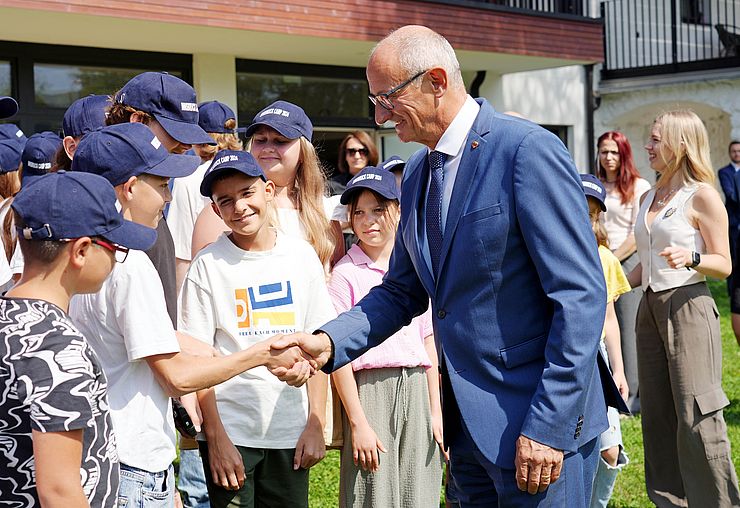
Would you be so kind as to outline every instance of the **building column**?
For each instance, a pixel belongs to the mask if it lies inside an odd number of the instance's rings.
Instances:
[[[193,82],[197,95],[198,102],[217,100],[224,103],[237,112],[237,101],[235,57],[231,55],[200,53],[193,54]],[[242,119],[242,123],[247,122],[252,119]]]

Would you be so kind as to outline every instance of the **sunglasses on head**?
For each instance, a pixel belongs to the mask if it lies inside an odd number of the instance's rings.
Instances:
[[[346,149],[346,153],[351,156],[353,156],[357,154],[362,154],[360,155],[367,156],[369,152],[368,148],[362,148],[348,148]]]

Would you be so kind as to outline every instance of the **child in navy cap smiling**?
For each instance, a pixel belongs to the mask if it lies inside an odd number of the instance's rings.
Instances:
[[[119,476],[116,442],[111,425],[106,379],[96,355],[67,315],[71,295],[98,291],[118,260],[125,258],[128,249],[147,249],[155,240],[155,230],[126,221],[116,209],[116,195],[110,183],[97,175],[61,172],[44,176],[18,194],[12,205],[21,249],[26,261],[22,278],[0,301],[0,313],[3,317],[0,330],[0,440],[6,445],[0,461],[2,501],[11,505],[34,507],[42,505],[116,507]]]
[[[171,465],[175,457],[175,434],[170,399],[211,386],[258,365],[292,367],[294,363],[303,360],[299,350],[290,351],[287,355],[269,356],[269,343],[261,342],[248,350],[224,357],[196,357],[180,347],[196,341],[177,334],[168,316],[162,284],[150,259],[142,251],[131,251],[126,262],[117,266],[98,293],[73,297],[69,312],[97,353],[109,382],[109,394],[122,471],[119,495],[135,506],[141,506],[143,492],[149,492],[146,507],[172,507],[174,491],[174,477]],[[122,123],[87,134],[80,143],[72,163],[73,170],[95,173],[106,178],[114,185],[123,216],[153,228],[160,221],[162,208],[169,197],[168,178],[188,175],[199,164],[196,157],[170,154],[151,131],[141,123]],[[298,383],[306,381],[300,372],[291,381]],[[197,342],[200,350],[213,351]]]
[[[243,151],[222,150],[218,152],[201,185],[201,193],[212,200],[212,208],[230,230],[195,256],[181,290],[178,328],[214,347],[222,354],[248,349],[268,337],[313,328],[335,315],[326,288],[324,269],[314,250],[305,240],[278,232],[273,225],[271,209],[275,198],[275,183],[269,181],[253,156]],[[305,389],[287,388],[265,369],[254,369],[246,376],[238,376],[199,395],[204,422],[204,439],[199,442],[205,467],[211,506],[215,508],[230,506],[273,506],[308,507],[308,470],[325,454],[323,430],[326,413],[327,378],[313,377]]]

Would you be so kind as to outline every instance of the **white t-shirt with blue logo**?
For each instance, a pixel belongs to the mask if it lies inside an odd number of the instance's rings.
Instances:
[[[226,234],[200,252],[192,262],[180,293],[178,329],[214,347],[225,355],[240,351],[277,334],[287,334],[299,331],[311,332],[336,316],[326,285],[324,270],[313,248],[304,240],[278,233],[275,247],[268,251],[247,252],[233,244]],[[308,412],[306,387],[294,388],[280,381],[264,367],[256,367],[215,387],[218,412],[231,441],[236,445],[257,448],[280,449],[294,448],[305,426]]]

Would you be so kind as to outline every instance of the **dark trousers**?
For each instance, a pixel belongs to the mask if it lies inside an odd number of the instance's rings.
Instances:
[[[565,453],[561,477],[544,492],[533,495],[519,490],[516,481],[515,470],[498,467],[486,458],[477,447],[459,413],[447,376],[443,373],[442,389],[445,408],[445,439],[449,446],[450,460],[447,472],[446,496],[450,506],[462,508],[472,507],[503,508],[535,507],[572,508],[584,508],[589,506],[593,481],[598,464],[599,453],[597,437],[580,448],[576,453]]]
[[[210,468],[207,441],[198,441],[207,481],[207,488],[212,508],[226,507],[231,508],[241,507],[248,508],[280,508],[285,507],[308,508],[309,470],[301,468],[293,471],[293,459],[296,449],[266,449],[235,446],[242,458],[247,479],[241,489],[233,491],[214,484]]]

